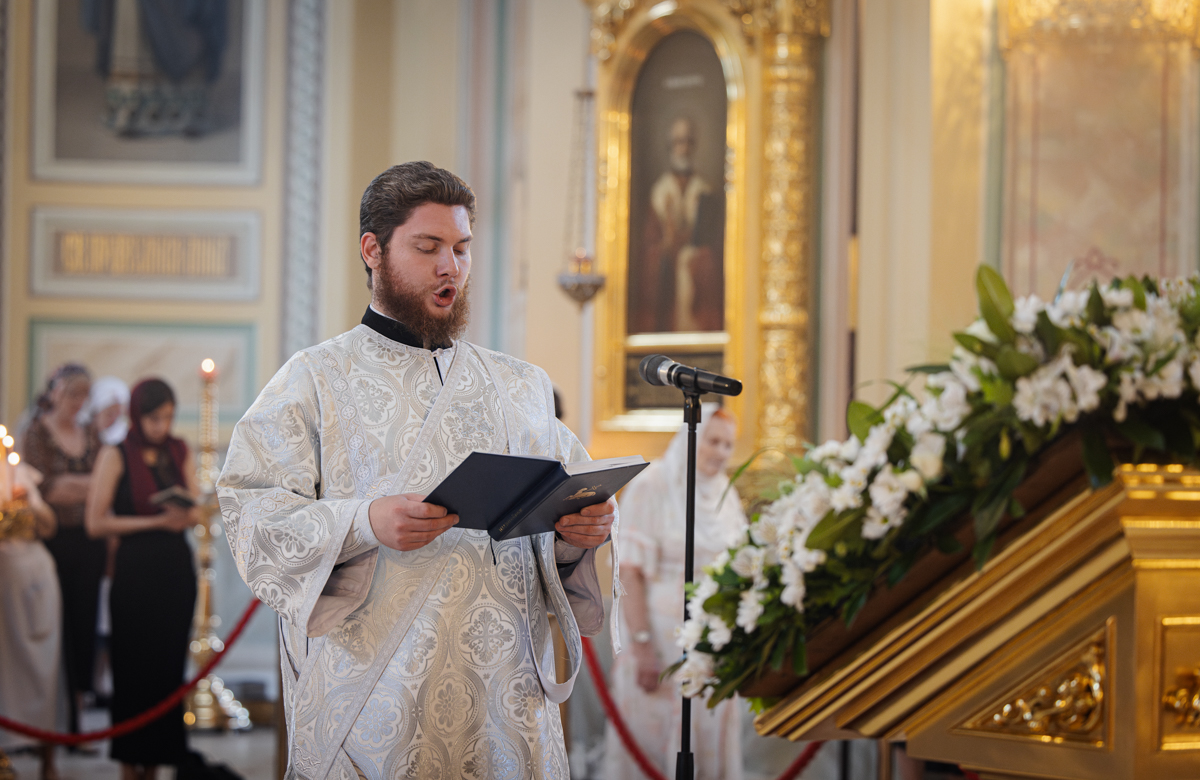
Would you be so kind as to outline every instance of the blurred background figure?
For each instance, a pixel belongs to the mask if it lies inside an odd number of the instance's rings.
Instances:
[[[58,530],[44,543],[55,560],[62,597],[62,654],[66,669],[70,731],[79,732],[79,715],[84,705],[84,695],[93,691],[96,644],[95,638],[100,587],[106,560],[106,543],[103,539],[89,538],[84,526],[85,505],[93,467],[101,445],[94,429],[80,425],[78,418],[89,397],[91,382],[87,368],[75,363],[68,363],[58,368],[51,376],[43,392],[37,399],[32,418],[23,438],[23,460],[45,477],[39,489],[56,516]]]
[[[176,403],[172,389],[160,379],[146,379],[136,385],[131,393],[129,434],[121,446],[105,446],[98,459],[93,486],[88,498],[87,526],[91,535],[120,535],[110,602],[112,625],[111,658],[113,676],[112,721],[119,722],[139,714],[166,698],[183,682],[196,592],[196,577],[191,550],[183,534],[198,522],[198,511],[174,502],[154,503],[152,495],[177,485],[194,497],[194,465],[185,442],[171,435]],[[154,780],[159,765],[178,765],[188,753],[182,703],[142,729],[112,740],[109,756],[122,764],[122,780]]]
[[[91,425],[96,429],[102,444],[115,446],[124,441],[129,427],[127,412],[130,399],[130,390],[123,381],[113,376],[106,376],[98,379],[92,383],[89,400],[82,413],[81,423]]]
[[[621,546],[620,579],[626,593],[621,602],[628,649],[617,657],[611,673],[614,700],[645,753],[667,776],[672,776],[679,747],[680,691],[673,679],[658,683],[661,671],[680,656],[674,634],[683,617],[687,435],[685,426],[673,438],[664,454],[630,483],[621,496]],[[739,497],[724,473],[736,442],[737,422],[730,412],[706,404],[697,436],[695,556],[695,577],[715,556],[735,543],[748,526]],[[692,708],[693,744],[697,780],[740,780],[743,776],[740,711],[745,705],[735,698],[710,709],[698,701]],[[640,780],[643,775],[611,725],[606,732],[605,780]]]
[[[106,376],[95,380],[92,384],[89,400],[80,415],[80,422],[95,429],[103,445],[118,446],[125,440],[129,428],[128,413],[130,391],[126,383],[114,376]],[[97,706],[106,707],[110,704],[111,688],[111,675],[109,665],[109,641],[111,634],[111,624],[109,606],[112,578],[119,538],[111,535],[107,540],[106,562],[100,586],[98,614],[96,628],[96,660],[93,683]]]
[[[23,492],[34,517],[33,527],[0,527],[0,688],[0,714],[37,728],[54,731],[57,725],[56,708],[59,696],[62,626],[62,605],[54,561],[41,540],[55,535],[55,515],[40,493],[38,486],[43,480],[41,473],[24,463],[17,465],[15,480],[18,495]],[[53,745],[40,743],[12,732],[0,730],[0,750],[34,745],[41,755],[41,780],[57,780]]]

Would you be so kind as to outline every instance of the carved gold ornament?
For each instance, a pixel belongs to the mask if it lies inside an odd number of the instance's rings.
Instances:
[[[1003,4],[1005,23],[1001,26],[1007,45],[1011,46],[1046,37],[1068,37],[1107,38],[1128,37],[1158,40],[1200,42],[1200,0],[1008,0]]]
[[[1200,730],[1200,666],[1195,669],[1182,673],[1177,677],[1175,686],[1167,690],[1163,696],[1163,706],[1174,718],[1176,725],[1184,728]]]
[[[828,0],[720,0],[721,4],[739,21],[748,40],[752,42],[779,33],[827,37],[830,33],[830,18]],[[592,8],[591,38],[593,54],[602,62],[608,61],[614,53],[617,41],[630,17],[641,7],[651,6],[656,3],[646,0],[587,0]]]
[[[965,723],[962,728],[970,732],[984,732],[1003,736],[1032,738],[1048,742],[1080,742],[1103,746],[1106,740],[1108,626],[1062,655],[1027,682]]]

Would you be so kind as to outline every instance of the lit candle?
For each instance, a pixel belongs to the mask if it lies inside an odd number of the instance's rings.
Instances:
[[[9,451],[14,443],[12,437],[7,434],[7,429],[0,424],[0,451],[3,455],[4,462],[0,464],[0,506],[6,505],[12,501],[13,495],[13,477],[15,469],[15,464],[20,461],[17,453]]]
[[[202,493],[211,493],[217,476],[216,461],[217,419],[217,368],[214,360],[206,357],[201,364],[203,384],[200,407],[200,421],[199,442],[200,446],[199,469],[199,485]]]

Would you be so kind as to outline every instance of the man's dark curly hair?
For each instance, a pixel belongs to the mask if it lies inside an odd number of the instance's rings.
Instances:
[[[464,181],[451,172],[424,161],[416,161],[393,166],[377,176],[364,191],[360,206],[360,235],[373,232],[384,256],[393,231],[409,219],[414,209],[426,203],[466,207],[469,216],[470,224],[474,225],[476,200],[473,191]],[[372,286],[372,269],[367,265],[368,289]]]

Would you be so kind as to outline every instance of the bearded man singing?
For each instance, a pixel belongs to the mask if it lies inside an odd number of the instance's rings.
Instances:
[[[604,607],[594,553],[617,527],[614,500],[562,517],[555,532],[493,544],[485,532],[455,528],[458,518],[422,499],[473,450],[580,461],[588,457],[578,440],[555,419],[551,384],[543,369],[457,339],[465,326],[475,197],[457,176],[422,161],[395,166],[378,176],[365,191],[360,208],[360,249],[373,299],[359,327],[293,356],[268,384],[235,429],[217,490],[237,570],[258,597],[278,613],[290,778],[569,778],[558,706],[570,693],[581,662],[581,635],[595,635],[603,626]],[[547,609],[553,609],[566,640],[569,679],[558,683]]]

